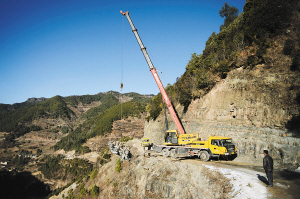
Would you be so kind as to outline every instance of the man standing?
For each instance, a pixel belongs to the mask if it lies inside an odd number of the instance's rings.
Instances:
[[[265,157],[263,159],[263,166],[266,173],[268,179],[268,183],[270,183],[266,186],[268,187],[273,187],[273,161],[272,156],[271,158],[268,154],[268,151],[266,150],[264,150],[264,155]]]

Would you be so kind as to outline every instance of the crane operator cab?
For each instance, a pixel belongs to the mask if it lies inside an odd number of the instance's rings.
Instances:
[[[191,141],[199,140],[199,137],[197,133],[185,134],[180,134],[179,136],[177,130],[169,130],[167,131],[166,131],[164,139],[164,145],[183,145],[190,144],[193,142]]]
[[[170,131],[166,131],[165,136],[165,140],[164,138],[165,145],[177,145],[178,143],[178,135],[176,130],[168,130]]]

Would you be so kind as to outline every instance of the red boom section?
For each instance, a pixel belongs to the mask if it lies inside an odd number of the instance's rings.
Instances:
[[[150,70],[155,80],[162,95],[163,99],[166,104],[176,126],[178,130],[179,134],[185,134],[185,132],[181,124],[173,107],[163,86],[159,77],[156,71],[156,68],[154,67],[151,69]]]
[[[162,95],[164,102],[165,102],[178,130],[179,134],[185,134],[185,132],[181,124],[173,107],[164,88],[162,83],[156,71],[155,67],[154,67],[150,58],[142,42],[142,41],[139,36],[137,30],[134,25],[129,15],[129,11],[125,12],[120,11],[121,14],[127,18],[130,25],[140,47],[148,65],[153,76],[155,80]]]

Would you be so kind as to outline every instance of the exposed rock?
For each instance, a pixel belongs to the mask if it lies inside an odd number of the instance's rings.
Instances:
[[[38,98],[32,97],[34,98],[28,98],[26,101],[26,102],[37,103],[47,100],[48,99],[44,97]]]
[[[133,155],[133,159],[129,162],[123,161],[122,172],[118,173],[114,169],[119,156],[112,155],[112,161],[100,168],[96,179],[90,181],[85,185],[88,189],[95,184],[101,188],[98,198],[232,198],[232,185],[229,180],[220,173],[216,171],[211,171],[202,165],[194,165],[171,160],[171,159],[161,157],[145,158],[142,156],[143,152],[139,140],[137,139],[127,142]]]
[[[262,151],[267,148],[270,152],[270,155],[274,158],[275,166],[281,168],[295,169],[299,167],[300,163],[300,144],[298,124],[292,119],[299,115],[299,92],[300,81],[298,75],[289,71],[280,73],[267,71],[263,65],[258,65],[251,71],[241,68],[235,69],[228,74],[227,78],[218,83],[208,94],[201,98],[193,101],[184,115],[182,106],[175,107],[187,133],[199,133],[201,138],[205,140],[211,135],[231,136],[238,149],[238,156],[237,161],[242,161],[261,165],[263,156]],[[156,144],[161,144],[163,139],[165,128],[164,117],[162,113],[155,121],[150,121],[145,123],[145,137],[150,138],[150,141]],[[168,114],[169,129],[176,129],[175,125]]]

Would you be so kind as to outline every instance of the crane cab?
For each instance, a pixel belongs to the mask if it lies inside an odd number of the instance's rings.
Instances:
[[[180,134],[179,136],[177,130],[169,130],[167,131],[166,131],[164,139],[164,145],[187,145],[199,139],[199,137],[198,133],[184,134]]]

